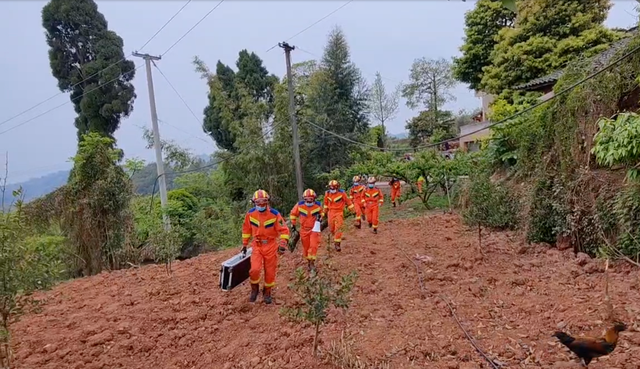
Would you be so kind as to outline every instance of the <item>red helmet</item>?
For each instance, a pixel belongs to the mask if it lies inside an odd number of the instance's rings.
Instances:
[[[252,201],[257,204],[260,203],[266,204],[270,198],[268,193],[264,190],[258,189],[260,190],[255,191],[252,198]]]
[[[338,189],[340,186],[339,182],[336,180],[333,180],[329,181],[328,187],[331,189]]]
[[[314,200],[315,200],[317,196],[314,190],[312,189],[306,189],[303,193],[303,197],[304,199],[311,198]]]

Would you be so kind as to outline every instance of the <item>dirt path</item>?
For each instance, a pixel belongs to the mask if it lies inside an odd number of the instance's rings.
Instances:
[[[342,253],[332,260],[345,273],[355,268],[359,274],[351,309],[346,314],[334,310],[322,334],[321,346],[325,350],[343,335],[342,347],[350,349],[366,362],[387,358],[390,368],[489,368],[488,364],[472,347],[438,296],[447,296],[463,325],[486,353],[509,368],[579,368],[565,349],[558,346],[550,335],[559,327],[576,334],[599,334],[604,329],[603,276],[594,260],[581,267],[571,253],[542,248],[523,248],[506,233],[494,233],[485,237],[485,258],[477,259],[477,233],[465,231],[455,215],[436,214],[425,217],[384,222],[375,238],[368,229],[347,232]],[[312,329],[288,323],[278,312],[280,307],[291,302],[292,297],[285,287],[301,260],[299,254],[289,254],[281,260],[276,306],[247,303],[248,287],[243,285],[226,294],[218,289],[218,267],[234,251],[226,251],[176,263],[173,277],[167,277],[161,265],[101,275],[62,284],[49,293],[40,313],[26,316],[13,326],[17,368],[333,368],[311,357]],[[624,265],[615,265],[610,271],[610,288],[615,309],[632,329],[623,334],[617,350],[609,357],[594,361],[590,368],[637,368],[640,361],[640,335],[637,331],[640,321],[640,274]],[[422,298],[414,264],[401,250],[411,256],[423,272],[428,298]]]

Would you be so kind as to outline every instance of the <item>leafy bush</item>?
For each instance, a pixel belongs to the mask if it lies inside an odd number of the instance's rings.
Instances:
[[[0,332],[0,365],[4,368],[9,368],[11,355],[9,344],[10,333],[9,328],[10,323],[18,316],[23,306],[34,300],[30,295],[33,291],[49,287],[61,277],[63,269],[59,256],[51,246],[57,244],[62,240],[56,239],[45,239],[35,240],[27,238],[27,225],[25,216],[22,210],[22,192],[19,190],[12,193],[16,199],[12,206],[0,213],[0,273],[4,276],[0,280],[0,317],[1,321]],[[4,199],[4,188],[1,194]],[[4,203],[1,209],[5,209]]]
[[[554,244],[563,229],[559,226],[563,223],[565,215],[562,210],[559,200],[555,192],[554,184],[551,179],[539,179],[536,183],[532,192],[527,231],[527,242],[544,242]]]
[[[473,226],[484,227],[497,230],[513,229],[518,225],[519,204],[517,199],[510,193],[508,189],[498,184],[492,183],[489,176],[485,173],[478,173],[472,177],[468,192],[469,200],[469,207],[463,211],[463,218],[468,225]]]

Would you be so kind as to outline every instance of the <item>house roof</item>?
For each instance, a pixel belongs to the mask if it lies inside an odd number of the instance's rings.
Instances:
[[[601,53],[593,57],[592,62],[592,69],[600,69],[608,64],[612,57],[621,50],[627,47],[627,46],[633,38],[631,36],[637,33],[637,27],[634,27],[627,30],[628,36],[611,44],[609,48]],[[554,85],[562,76],[565,70],[558,70],[545,76],[534,79],[526,83],[513,87],[514,90],[521,90],[530,91],[550,85]]]

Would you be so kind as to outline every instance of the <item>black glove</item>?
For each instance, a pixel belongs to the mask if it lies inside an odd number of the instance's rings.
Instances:
[[[243,256],[246,255],[247,251],[247,247],[245,246],[243,246],[241,250],[241,253]]]

